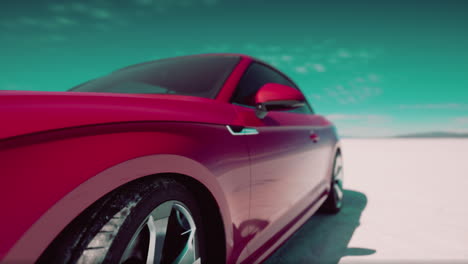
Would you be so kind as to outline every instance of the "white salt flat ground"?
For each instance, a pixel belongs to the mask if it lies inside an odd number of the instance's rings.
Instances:
[[[342,141],[345,169],[345,193],[344,208],[338,215],[330,216],[319,214],[314,216],[264,263],[458,263],[468,263],[468,139],[346,139]]]

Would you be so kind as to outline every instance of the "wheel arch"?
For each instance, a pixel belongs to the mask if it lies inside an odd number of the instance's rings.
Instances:
[[[12,261],[37,260],[61,233],[65,231],[67,226],[98,201],[114,191],[124,186],[129,185],[137,181],[146,181],[161,177],[170,177],[175,179],[188,187],[196,197],[197,201],[208,199],[208,203],[200,202],[205,210],[216,209],[215,214],[221,221],[221,235],[226,243],[226,247],[221,248],[226,257],[233,246],[226,242],[233,240],[228,237],[232,234],[231,217],[228,202],[215,176],[201,164],[191,159],[177,155],[157,154],[133,159],[108,168],[80,185],[65,196],[46,212],[39,219],[21,238],[13,247],[3,260],[7,262]],[[219,223],[213,223],[219,228]],[[148,164],[155,164],[149,168]],[[177,166],[173,167],[176,162]]]
[[[328,164],[327,176],[327,180],[331,181],[332,177],[332,173],[334,164],[335,158],[337,154],[343,155],[341,141],[337,139],[334,145],[333,146],[333,150],[332,150]],[[330,187],[328,185],[327,190],[328,193],[330,191]]]
[[[216,199],[207,187],[197,180],[192,177],[186,175],[174,173],[165,173],[167,174],[151,175],[151,178],[168,176],[174,179],[188,187],[188,188],[196,198],[201,210],[202,214],[203,223],[205,227],[210,227],[210,231],[206,233],[209,241],[226,241],[226,231],[224,227],[224,223],[221,211]],[[226,261],[227,257],[226,250],[226,242],[224,245],[220,243],[209,243],[210,254],[212,254],[211,259],[213,262]]]

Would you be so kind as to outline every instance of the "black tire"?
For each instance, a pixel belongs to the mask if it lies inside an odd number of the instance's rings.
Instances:
[[[332,171],[330,187],[330,191],[327,198],[320,209],[321,212],[329,214],[335,214],[339,213],[342,207],[343,201],[343,166],[341,153],[337,152],[334,159],[333,167]]]
[[[146,259],[150,254],[148,248],[149,243],[157,244],[157,238],[150,242],[151,234],[159,234],[154,227],[161,223],[166,221],[165,230],[167,237],[164,243],[162,258],[160,263],[172,263],[175,258],[187,257],[187,253],[176,253],[178,249],[191,254],[202,263],[207,263],[206,240],[200,210],[195,197],[184,185],[171,178],[160,178],[153,181],[139,181],[120,188],[107,195],[89,208],[69,225],[44,253],[37,263],[124,263],[128,264],[139,263],[146,263]],[[193,243],[193,250],[184,250]],[[153,254],[157,259],[159,254]],[[165,220],[159,222],[160,218]]]

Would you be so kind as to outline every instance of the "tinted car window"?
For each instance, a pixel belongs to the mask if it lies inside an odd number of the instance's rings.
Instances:
[[[274,70],[259,63],[252,63],[249,67],[239,82],[238,86],[232,100],[233,103],[249,106],[255,106],[254,97],[257,92],[264,84],[271,83],[276,83],[286,85],[298,89],[297,86],[281,74]],[[309,106],[308,105],[296,109],[290,110],[290,112],[303,113],[310,113],[312,112]]]
[[[185,57],[166,59],[146,63],[128,67],[114,72],[108,75],[85,83],[69,90],[75,92],[98,92],[121,93],[169,94],[173,94],[186,95],[209,98],[215,98],[221,87],[240,59],[241,58],[235,57],[203,56],[194,56],[192,57]]]

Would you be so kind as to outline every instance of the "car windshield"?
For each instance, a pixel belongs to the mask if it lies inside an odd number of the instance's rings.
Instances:
[[[227,78],[241,58],[237,57],[219,56],[191,56],[176,58],[164,59],[127,67],[116,71],[106,76],[95,79],[74,87],[67,91],[80,92],[128,93],[145,94],[171,94],[195,96],[214,99]]]

